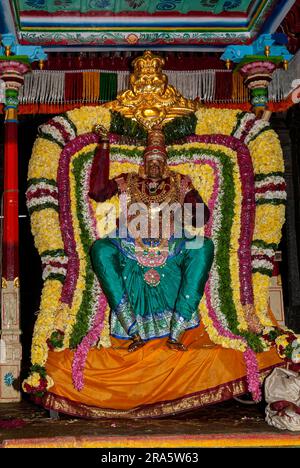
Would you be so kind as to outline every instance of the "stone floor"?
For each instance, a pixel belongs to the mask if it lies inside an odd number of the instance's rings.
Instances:
[[[264,408],[262,404],[256,405],[243,403],[233,400],[207,407],[188,413],[161,419],[131,420],[110,419],[98,420],[83,420],[61,415],[59,420],[50,419],[49,412],[29,401],[25,400],[17,404],[0,404],[0,443],[10,439],[79,436],[115,436],[128,435],[132,436],[143,435],[158,435],[162,434],[173,435],[197,435],[238,433],[243,434],[264,433],[273,434],[282,432],[268,425],[264,420]],[[5,427],[14,422],[16,427]]]

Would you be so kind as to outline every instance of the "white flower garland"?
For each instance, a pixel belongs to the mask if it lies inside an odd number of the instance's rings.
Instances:
[[[48,203],[54,204],[54,205],[58,206],[58,199],[50,195],[46,196],[44,196],[36,198],[30,199],[32,200],[27,201],[27,205],[28,209],[29,209],[36,206]]]

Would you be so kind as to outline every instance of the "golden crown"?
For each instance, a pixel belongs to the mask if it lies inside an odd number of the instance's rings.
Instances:
[[[143,56],[136,58],[132,63],[134,67],[134,70],[137,75],[146,74],[160,74],[163,66],[164,66],[165,62],[163,58],[153,54],[151,51],[148,50],[144,52]]]

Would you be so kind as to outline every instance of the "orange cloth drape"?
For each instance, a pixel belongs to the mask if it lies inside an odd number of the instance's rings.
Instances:
[[[165,347],[166,339],[159,339],[148,342],[144,347],[132,353],[127,352],[128,342],[114,339],[112,348],[106,349],[92,349],[89,353],[84,372],[85,385],[82,391],[76,391],[72,384],[71,369],[73,352],[68,350],[58,353],[50,352],[47,364],[47,373],[55,380],[55,386],[51,388],[51,392],[56,395],[78,403],[90,406],[124,411],[157,403],[185,399],[180,406],[180,411],[197,406],[196,398],[193,402],[193,395],[202,394],[201,402],[198,406],[224,400],[224,388],[229,382],[233,383],[246,376],[246,369],[242,353],[212,344],[202,326],[198,328],[185,333],[184,342],[188,347],[188,352],[177,352]],[[283,363],[273,348],[268,352],[258,354],[259,368],[263,370]],[[228,393],[227,398],[240,393],[245,393],[245,384],[244,391],[237,388],[233,394]],[[223,387],[221,398],[216,395],[216,387]],[[186,395],[191,397],[186,401]]]

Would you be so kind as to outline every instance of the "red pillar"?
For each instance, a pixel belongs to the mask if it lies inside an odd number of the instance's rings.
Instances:
[[[2,256],[2,277],[7,281],[13,281],[19,277],[19,233],[18,210],[18,140],[17,115],[16,109],[10,108],[6,111],[5,129],[4,164],[4,182],[3,205],[3,221]]]
[[[0,57],[0,77],[5,83],[6,88],[5,97],[5,126],[4,157],[4,182],[3,207],[2,264],[0,337],[1,339],[0,358],[0,403],[20,401],[21,395],[19,386],[22,352],[20,341],[20,333],[19,274],[19,232],[18,209],[18,127],[17,121],[18,91],[24,80],[24,74],[28,72],[30,68],[28,63],[24,63],[24,57],[19,61],[14,57]]]

